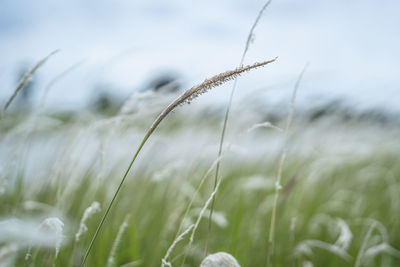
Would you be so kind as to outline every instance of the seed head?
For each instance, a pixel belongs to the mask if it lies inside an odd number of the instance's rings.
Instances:
[[[230,254],[223,252],[217,252],[219,253],[212,254],[207,256],[202,262],[200,266],[201,267],[240,267],[240,266],[236,259]]]

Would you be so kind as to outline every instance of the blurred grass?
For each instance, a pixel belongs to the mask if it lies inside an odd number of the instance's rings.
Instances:
[[[276,234],[276,253],[273,259],[273,266],[302,266],[308,260],[315,266],[354,266],[358,254],[367,232],[373,221],[378,222],[379,227],[373,230],[371,239],[366,243],[367,249],[384,242],[396,249],[400,249],[400,178],[399,152],[394,148],[376,145],[374,149],[362,155],[331,159],[319,154],[289,154],[283,170],[283,185],[287,184],[293,177],[297,177],[292,189],[283,188],[288,194],[282,193],[278,210]],[[160,266],[162,258],[174,238],[184,212],[210,162],[188,166],[183,170],[160,173],[158,169],[140,168],[129,177],[96,243],[88,261],[88,266],[105,266],[119,228],[127,214],[131,214],[128,227],[118,247],[115,267],[134,261],[136,266]],[[278,156],[252,161],[243,160],[240,165],[227,160],[223,167],[223,181],[217,196],[215,211],[223,214],[228,222],[226,226],[215,224],[210,236],[209,252],[225,251],[235,256],[242,266],[265,266],[267,261],[269,223],[274,193],[273,178],[276,174]],[[35,218],[45,218],[50,212],[45,210],[27,210],[24,205],[27,201],[35,201],[53,207],[63,217],[65,224],[63,245],[54,266],[79,266],[83,254],[100,219],[101,213],[97,213],[87,221],[88,231],[77,244],[74,238],[84,211],[94,201],[99,201],[103,210],[109,201],[122,171],[114,168],[100,179],[97,165],[93,163],[80,171],[80,179],[73,179],[73,187],[69,185],[69,169],[62,170],[63,163],[58,177],[43,177],[38,190],[34,190],[27,172],[20,171],[13,182],[8,183],[5,193],[0,196],[0,217]],[[352,257],[348,260],[344,260],[334,253],[310,246],[308,254],[299,254],[299,245],[306,240],[318,240],[334,245],[341,233],[337,219],[343,219],[353,234],[346,252]],[[198,266],[203,257],[207,225],[205,217],[195,236],[194,244],[186,261],[186,266]],[[400,266],[400,260],[386,251],[373,258],[364,256],[361,266]],[[211,192],[213,181],[210,176],[197,197],[185,227],[196,220],[196,216]],[[34,247],[32,263],[27,266],[51,266],[54,258],[54,249]],[[172,266],[180,266],[188,240],[187,236],[175,249],[172,255]],[[14,266],[25,266],[26,247],[20,246]],[[173,120],[161,130],[166,135],[171,130],[178,131],[179,122]]]

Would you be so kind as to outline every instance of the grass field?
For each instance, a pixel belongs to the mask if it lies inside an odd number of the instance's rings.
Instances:
[[[0,259],[1,266],[80,266],[83,256],[93,234],[139,142],[158,111],[146,109],[133,114],[104,117],[93,114],[62,115],[38,114],[23,116],[11,113],[3,119],[1,132]],[[287,147],[288,151],[282,174],[282,186],[278,203],[274,251],[269,266],[400,266],[400,178],[398,126],[357,119],[344,121],[333,115],[309,123],[301,114],[295,113]],[[196,221],[212,191],[221,119],[218,112],[208,112],[195,104],[181,108],[167,118],[151,138],[130,174],[88,258],[87,266],[159,266],[180,228],[180,233]],[[168,260],[174,266],[198,266],[204,257],[205,242],[209,234],[208,253],[224,251],[233,255],[242,266],[268,266],[269,247],[268,241],[276,178],[283,142],[283,132],[271,127],[262,127],[248,131],[254,124],[262,122],[266,116],[241,108],[234,110],[221,163],[222,181],[217,194],[211,231],[208,235],[208,208],[204,212],[192,244],[188,247],[190,233],[181,240],[173,250]],[[273,121],[277,127],[284,128],[284,119]],[[185,211],[192,200],[192,206],[185,217]],[[203,178],[205,183],[196,193]]]
[[[260,10],[249,31],[238,68],[219,74],[186,91],[181,96],[161,91],[135,93],[122,104],[101,112],[97,109],[114,102],[105,98],[95,110],[81,109],[61,114],[42,109],[47,94],[51,86],[75,67],[62,73],[50,82],[36,108],[12,108],[12,102],[27,85],[34,74],[57,50],[40,61],[25,75],[5,105],[0,120],[0,266],[166,266],[238,267],[231,265],[201,265],[207,255],[218,252],[232,254],[242,266],[356,266],[400,266],[400,148],[399,119],[382,111],[358,112],[356,107],[344,108],[340,102],[318,108],[311,102],[294,111],[295,96],[306,66],[296,82],[292,98],[287,100],[287,105],[268,106],[264,100],[275,93],[254,91],[232,106],[237,76],[275,61],[267,61],[244,67],[246,54],[253,40],[255,27],[271,1],[267,1]],[[226,114],[220,105],[197,101],[189,106],[193,98],[234,79]]]

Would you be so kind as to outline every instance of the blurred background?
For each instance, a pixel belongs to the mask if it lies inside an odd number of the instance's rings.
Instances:
[[[400,147],[399,63],[400,59],[400,1],[349,1],[273,0],[256,26],[244,64],[250,64],[279,57],[275,63],[239,76],[225,139],[220,175],[223,180],[218,191],[210,235],[207,220],[210,209],[200,212],[213,190],[214,172],[225,109],[232,86],[232,81],[214,89],[168,115],[146,144],[128,177],[115,206],[88,259],[89,266],[158,266],[176,235],[203,217],[191,246],[187,237],[177,246],[169,259],[174,266],[198,266],[204,257],[204,245],[209,244],[209,252],[224,251],[233,254],[243,266],[265,266],[269,249],[268,236],[273,207],[277,205],[276,247],[272,266],[400,266],[400,167],[398,163]],[[2,109],[25,74],[38,62],[53,51],[57,50],[23,87],[7,110],[0,113],[0,266],[79,266],[95,229],[135,151],[151,123],[162,110],[183,91],[216,74],[237,68],[251,27],[265,1],[257,0],[186,1],[180,0],[118,1],[24,1],[0,0],[0,104]],[[293,90],[301,72],[308,65],[300,82],[295,102],[291,103]],[[286,129],[290,107],[294,107],[292,124]],[[280,158],[285,158],[283,172],[279,173]],[[281,192],[279,201],[274,203],[276,192]]]

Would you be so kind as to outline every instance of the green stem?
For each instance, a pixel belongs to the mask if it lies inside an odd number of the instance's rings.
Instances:
[[[112,199],[108,207],[101,220],[100,224],[99,224],[93,237],[88,248],[87,249],[81,265],[81,267],[85,266],[86,261],[89,255],[95,241],[105,221],[118,194],[121,189],[124,182],[131,168],[139,153],[149,137],[152,132],[151,130],[147,132],[140,145],[130,163],[115,193],[114,194]]]
[[[237,84],[237,79],[235,79],[232,87],[229,99],[224,118],[222,130],[220,140],[218,154],[218,158],[220,158],[222,154],[223,145],[224,145],[225,134],[229,117],[231,106],[232,106],[233,98]],[[253,37],[253,33],[258,23],[264,12],[271,2],[273,0],[268,0],[263,6],[259,12],[253,24],[252,25],[247,38],[244,50],[242,54],[241,59],[239,64],[239,68],[243,67],[244,60],[245,58]],[[215,202],[215,198],[214,196],[211,204],[210,211],[208,222],[208,230],[206,236],[204,255],[206,258],[208,251],[208,243],[212,225],[212,218]],[[215,189],[218,183],[220,166],[220,162],[218,162],[216,168],[213,191]]]
[[[150,136],[158,126],[165,117],[173,110],[178,106],[184,103],[190,103],[190,101],[214,87],[216,87],[234,78],[244,72],[246,72],[259,67],[264,66],[275,61],[277,58],[270,60],[257,63],[244,67],[238,68],[234,70],[225,72],[214,76],[200,84],[191,88],[185,92],[163,110],[153,123],[145,135],[142,141],[130,163],[114,195],[96,230],[96,231],[87,249],[81,265],[83,267],[86,261],[95,241],[104,223],[115,200],[133,164],[142,148]]]

